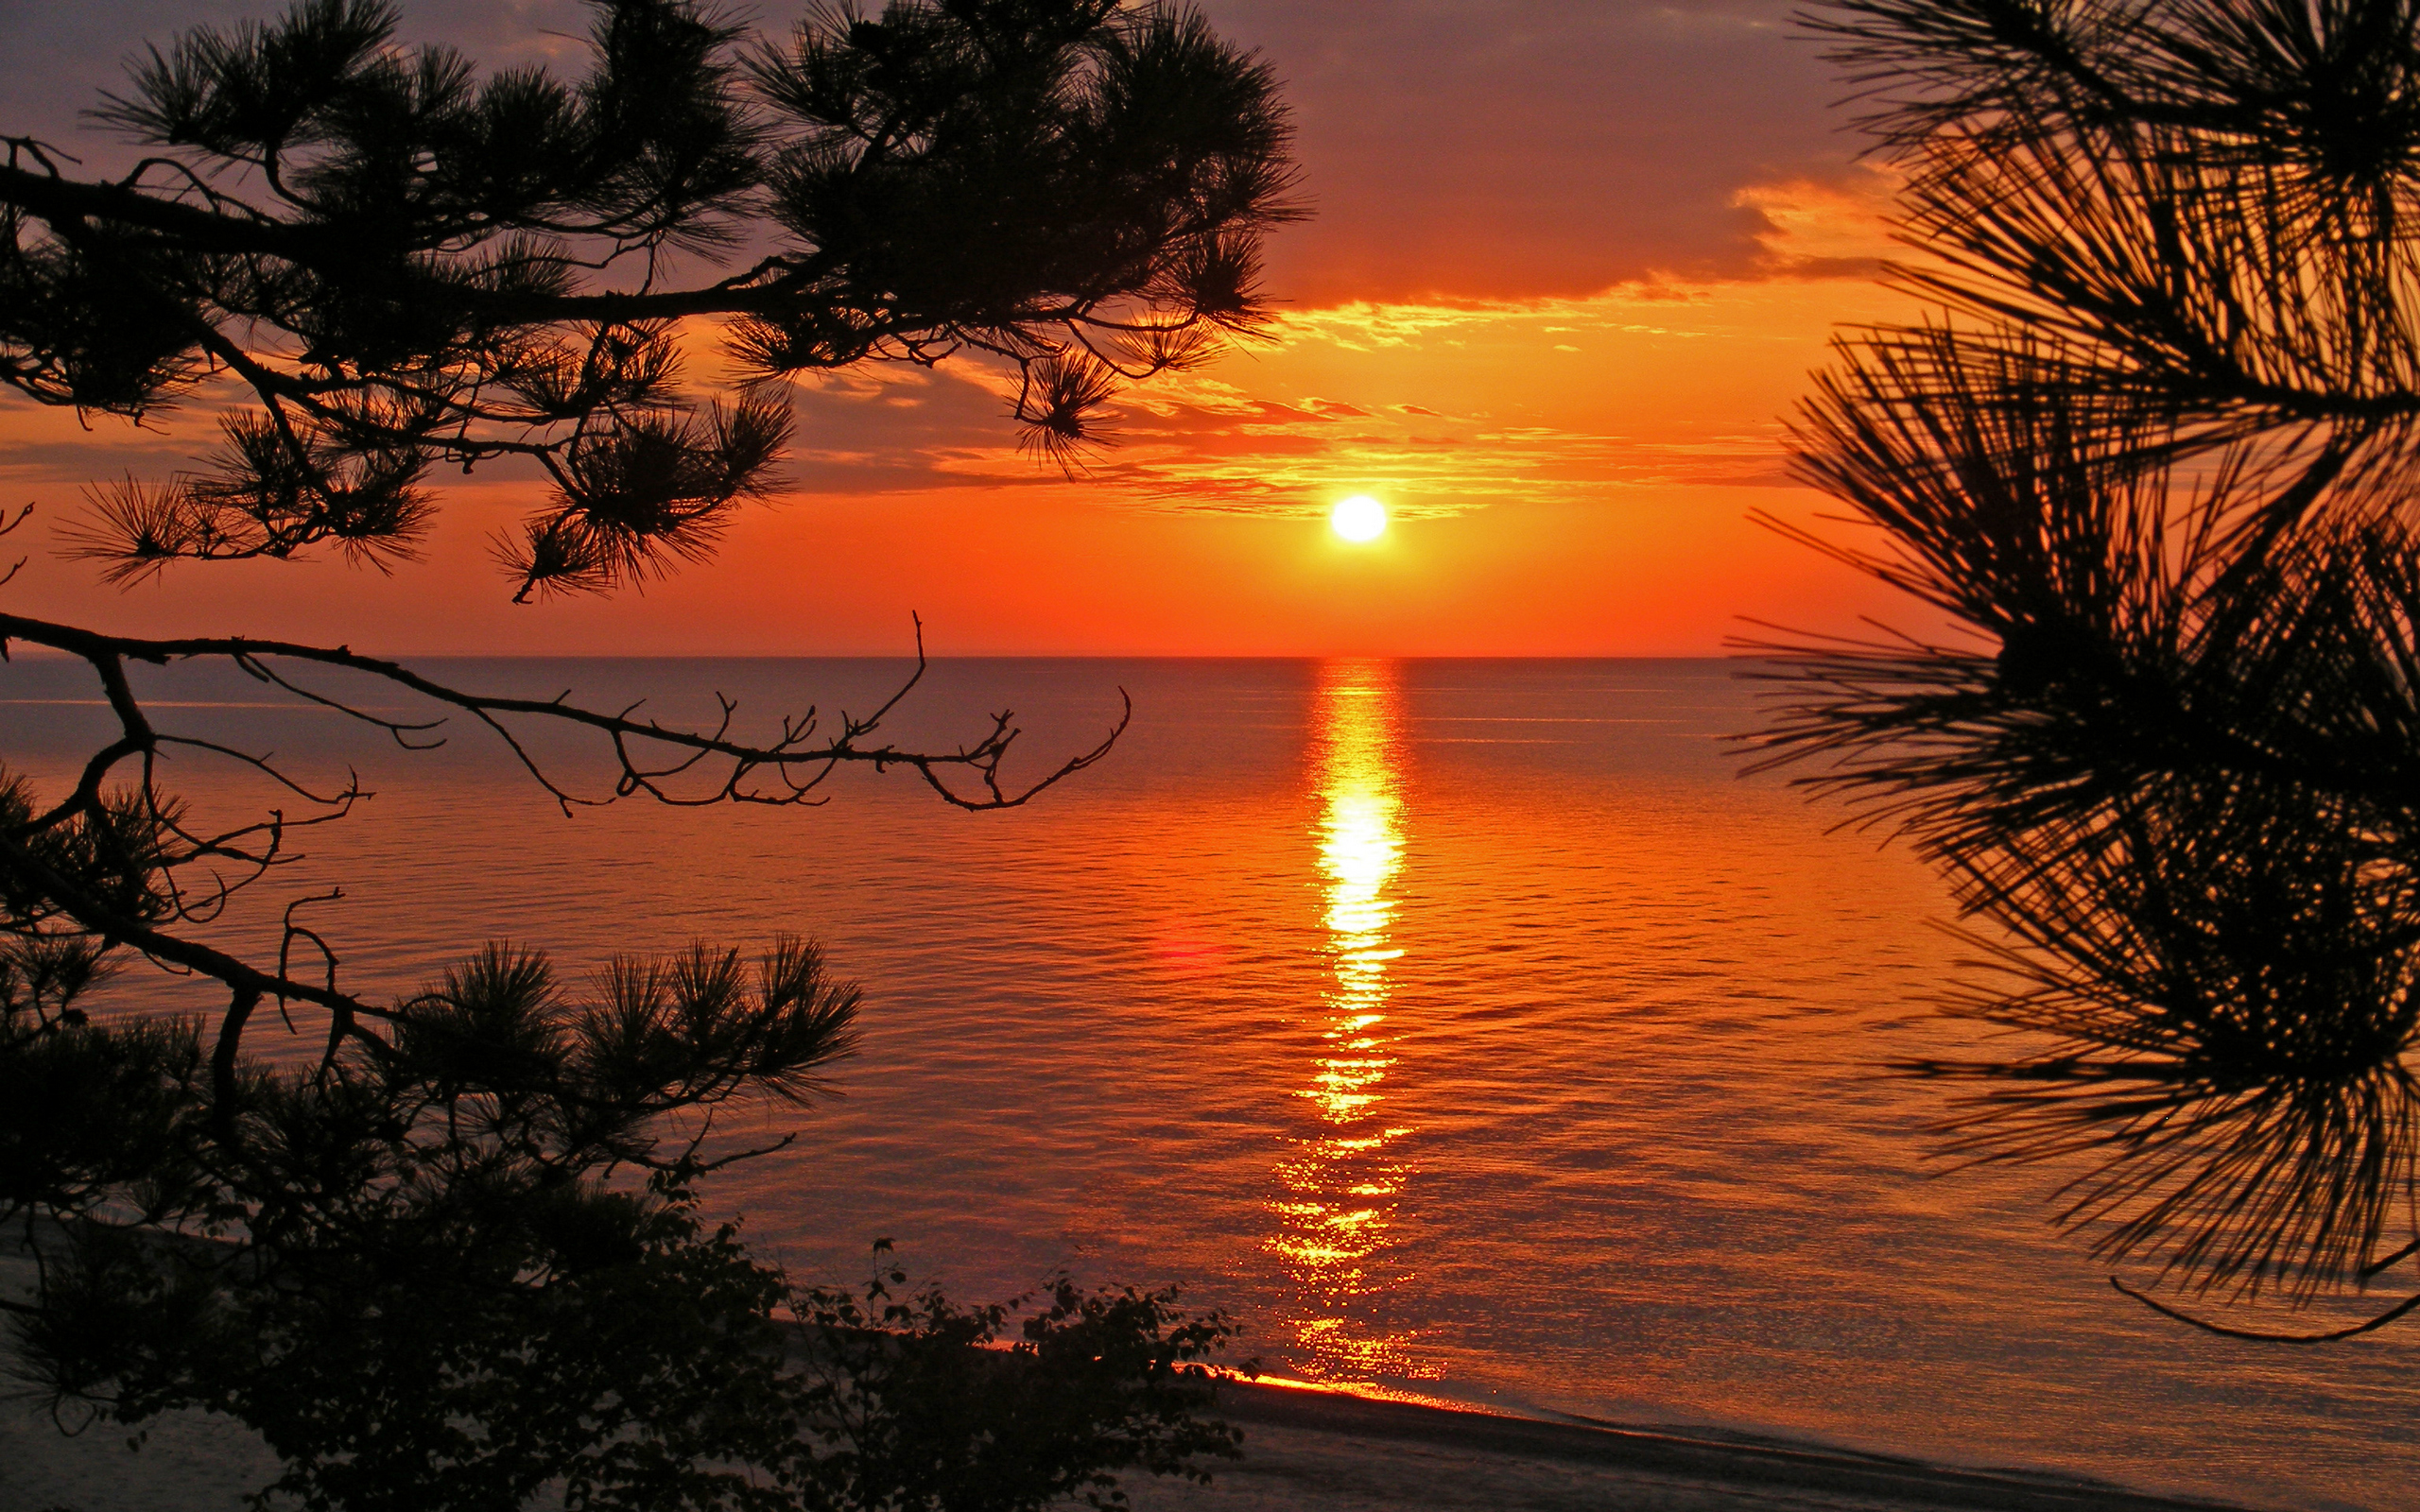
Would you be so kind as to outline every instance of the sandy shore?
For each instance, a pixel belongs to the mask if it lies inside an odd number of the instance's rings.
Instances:
[[[1695,1437],[1641,1428],[1519,1418],[1258,1384],[1223,1390],[1221,1414],[1247,1430],[1246,1460],[1219,1469],[1212,1487],[1145,1482],[1128,1487],[1137,1512],[1599,1512],[1611,1508],[1676,1512],[1726,1508],[1897,1509],[2004,1509],[2008,1512],[2153,1512],[2223,1505],[2139,1495],[2103,1483],[1952,1469],[1914,1461],[1762,1440]]]
[[[1137,1512],[1530,1512],[1619,1508],[1661,1512],[1726,1508],[1872,1509],[2006,1509],[2010,1512],[2152,1512],[2218,1504],[2165,1500],[2091,1483],[1945,1469],[1904,1460],[1772,1443],[1689,1437],[1650,1431],[1509,1418],[1270,1386],[1233,1385],[1222,1391],[1222,1413],[1247,1432],[1246,1460],[1219,1467],[1209,1488],[1139,1477],[1126,1483]],[[17,1402],[0,1410],[0,1506],[11,1512],[238,1512],[243,1493],[271,1477],[272,1460],[254,1437],[226,1422],[189,1414],[156,1424],[139,1452],[104,1428],[68,1439]]]

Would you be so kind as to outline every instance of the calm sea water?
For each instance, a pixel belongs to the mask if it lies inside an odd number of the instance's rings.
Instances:
[[[345,899],[313,907],[359,990],[406,990],[486,937],[542,944],[578,973],[618,953],[806,932],[868,989],[865,1044],[788,1150],[728,1174],[715,1196],[799,1275],[855,1278],[876,1234],[960,1296],[1006,1295],[1063,1267],[1088,1280],[1182,1281],[1194,1301],[1240,1313],[1265,1367],[1279,1375],[1517,1408],[1786,1435],[1969,1463],[2048,1468],[2274,1505],[2408,1505],[2420,1327],[2316,1351],[2226,1342],[2151,1318],[2042,1220],[2058,1169],[1939,1176],[1925,1152],[1942,1093],[1880,1074],[1883,1061],[1976,1049],[1979,1032],[1927,1011],[1956,962],[1940,888],[1915,862],[1769,781],[1741,781],[1719,736],[1754,726],[1754,690],[1708,662],[940,662],[897,722],[904,738],[952,740],[1012,705],[1037,765],[1095,740],[1129,689],[1137,718],[1113,759],[1018,813],[956,813],[901,775],[851,774],[819,810],[604,808],[566,818],[476,730],[419,757],[224,674],[150,674],[165,726],[265,750],[322,782],[355,766],[380,795],[225,927],[255,950],[271,938],[269,903],[342,884]],[[723,690],[754,730],[808,702],[864,712],[901,669],[873,662],[432,662],[453,682],[700,715]],[[24,661],[0,670],[0,755],[54,782],[102,722],[77,666]],[[178,778],[213,813],[271,800],[238,773],[189,757]],[[607,782],[597,752],[543,734],[537,752],[589,794]],[[116,989],[129,1004],[189,1004],[181,984],[135,975]]]

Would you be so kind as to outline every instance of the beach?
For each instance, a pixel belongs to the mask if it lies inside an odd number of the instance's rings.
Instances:
[[[1776,1440],[1691,1436],[1646,1428],[1525,1418],[1270,1385],[1225,1384],[1219,1412],[1246,1431],[1245,1459],[1217,1466],[1211,1486],[1130,1476],[1124,1485],[1137,1512],[1479,1512],[1634,1508],[1649,1512],[1704,1512],[1732,1507],[2004,1512],[2143,1512],[2226,1505],[2155,1498],[2088,1481],[1952,1468]],[[18,1512],[238,1512],[243,1495],[274,1474],[273,1460],[257,1439],[227,1421],[186,1413],[161,1419],[132,1451],[125,1434],[99,1425],[71,1439],[19,1402],[0,1417],[0,1504]]]
[[[1130,1490],[1138,1512],[1373,1512],[1385,1507],[1460,1512],[1506,1507],[1558,1512],[1617,1507],[1680,1512],[1730,1508],[2004,1509],[2008,1512],[2145,1512],[2231,1504],[2162,1499],[2087,1480],[1948,1467],[1772,1438],[1702,1436],[1637,1426],[1519,1418],[1263,1384],[1224,1388],[1220,1411],[1247,1432],[1245,1460],[1219,1469],[1211,1487],[1145,1482]]]

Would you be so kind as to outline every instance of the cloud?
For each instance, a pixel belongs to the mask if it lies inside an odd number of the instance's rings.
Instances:
[[[1840,89],[1819,53],[1789,26],[1795,0],[1371,0],[1309,6],[1298,0],[1205,0],[1207,14],[1228,38],[1259,49],[1282,78],[1298,124],[1304,191],[1317,218],[1281,232],[1270,244],[1270,292],[1303,308],[1346,301],[1579,296],[1638,281],[1799,276],[1771,256],[1772,208],[1741,193],[1765,183],[1850,181],[1857,144],[1829,104]],[[123,81],[122,61],[197,25],[228,26],[282,13],[283,0],[117,0],[82,6],[0,0],[0,89],[9,130],[62,140],[98,169],[128,161],[130,149],[78,125],[77,112]],[[541,62],[576,70],[592,16],[577,0],[409,0],[401,7],[405,41],[447,43],[487,68]],[[756,8],[760,34],[779,37],[806,7],[790,0]]]
[[[60,4],[45,0],[0,0],[0,101],[6,101],[4,131],[34,134],[67,145],[99,171],[130,160],[132,151],[79,119],[79,112],[97,104],[101,92],[124,90],[127,63],[199,26],[226,30],[281,16],[290,8],[286,0],[101,0],[97,3]],[[549,63],[567,73],[584,66],[585,40],[594,13],[576,0],[403,0],[400,39],[409,44],[440,43],[455,48],[486,69]]]
[[[1585,295],[1632,282],[1788,276],[1769,257],[1770,215],[1739,191],[1777,180],[1824,181],[1853,175],[1858,146],[1830,106],[1840,88],[1818,51],[1789,26],[1795,0],[1364,0],[1347,7],[1284,0],[1207,0],[1206,11],[1227,35],[1258,47],[1285,81],[1297,117],[1305,192],[1318,218],[1282,232],[1271,245],[1270,291],[1300,304]]]
[[[1135,508],[1297,513],[1322,509],[1336,492],[1376,489],[1408,512],[1451,513],[1510,501],[1603,497],[1673,482],[1779,482],[1778,415],[1819,350],[1824,327],[1882,251],[1888,177],[1858,163],[1825,104],[1836,89],[1816,54],[1786,25],[1793,0],[1365,0],[1348,7],[1283,0],[1205,0],[1215,25],[1263,52],[1284,79],[1298,119],[1305,190],[1319,216],[1272,239],[1270,287],[1288,303],[1271,345],[1127,396],[1113,421],[1121,444],[1092,462],[1091,496]],[[1054,488],[1063,480],[1020,453],[1000,374],[893,367],[838,374],[801,388],[791,485],[800,494],[861,495],[938,488]],[[0,0],[0,91],[9,129],[66,138],[101,166],[116,149],[75,120],[140,42],[278,12],[278,0],[133,0],[80,8]],[[403,8],[407,41],[447,41],[487,66],[550,60],[572,66],[588,16],[574,0],[414,0]],[[9,480],[165,472],[206,445],[139,435],[85,440],[9,413],[0,474]],[[758,12],[767,33],[784,29],[801,7],[783,3]]]
[[[1316,516],[1345,492],[1376,491],[1407,517],[1455,515],[1499,505],[1620,500],[1676,486],[1785,486],[1779,414],[1821,343],[1826,318],[1799,311],[1794,328],[1776,330],[1772,311],[1800,308],[1806,284],[1747,282],[1693,288],[1657,283],[1580,299],[1342,305],[1287,316],[1270,344],[1199,372],[1171,375],[1126,392],[1108,420],[1115,443],[1091,455],[1081,485],[1090,500],[1142,511]],[[801,493],[1063,487],[1064,479],[1020,454],[1005,419],[1006,376],[954,365],[939,371],[874,369],[840,376],[799,397],[804,438],[795,477]],[[912,408],[884,402],[894,387],[920,398]]]
[[[1894,198],[1902,183],[1899,174],[1881,164],[1867,163],[1829,178],[1796,177],[1748,185],[1735,193],[1735,203],[1754,211],[1759,218],[1760,268],[1767,276],[1791,279],[1874,278],[1886,258],[1910,256],[1893,237],[1891,227]]]

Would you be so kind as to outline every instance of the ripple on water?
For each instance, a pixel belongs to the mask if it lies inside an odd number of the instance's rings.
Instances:
[[[870,989],[864,1047],[788,1151],[733,1172],[717,1195],[800,1272],[854,1276],[877,1233],[961,1294],[1008,1293],[1063,1264],[1089,1279],[1184,1281],[1194,1300],[1238,1311],[1272,1371],[1631,1418],[1752,1426],[1946,1458],[2058,1468],[2158,1487],[2301,1504],[2394,1505],[2420,1469],[2408,1426],[2415,1333],[2291,1354],[2185,1332],[2142,1314],[2040,1220],[2052,1171],[1927,1177],[1921,1129],[1943,1110],[1932,1090],[1877,1076],[1879,1063],[1971,1045],[1972,1032],[1923,1011],[1950,965],[1941,890],[1912,861],[1767,782],[1739,782],[1715,737],[1754,724],[1753,700],[1719,662],[941,662],[904,733],[951,739],[984,710],[1013,702],[1038,752],[1087,745],[1130,687],[1137,722],[1113,761],[1015,815],[959,815],[899,781],[844,781],[831,807],[804,812],[602,809],[566,820],[482,745],[406,759],[319,714],[243,707],[251,689],[155,674],[178,728],[277,748],[307,768],[357,765],[381,794],[355,822],[318,833],[280,898],[341,881],[349,898],[325,911],[357,988],[402,991],[487,936],[544,944],[578,973],[618,951],[807,931]],[[775,662],[448,663],[457,680],[699,712],[717,686],[759,716],[809,698],[870,708],[891,665]],[[100,719],[65,664],[0,667],[9,760],[55,778]],[[200,771],[190,785],[211,803],[261,799]],[[134,999],[179,1003],[174,985],[130,980]],[[237,926],[268,938],[265,907]]]

